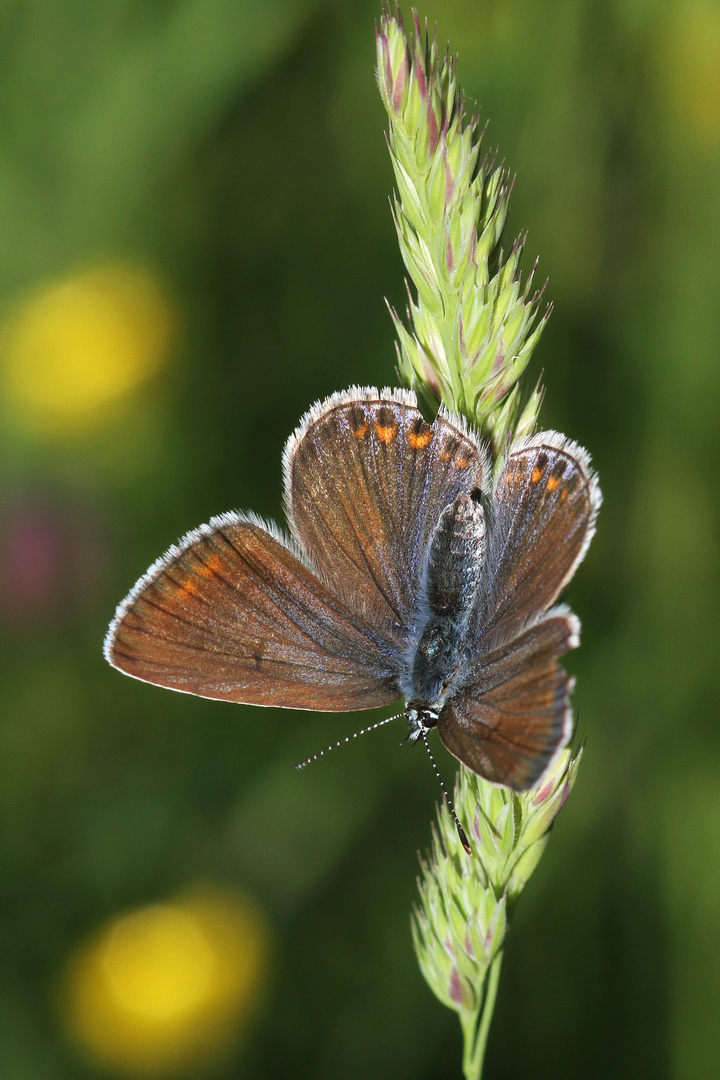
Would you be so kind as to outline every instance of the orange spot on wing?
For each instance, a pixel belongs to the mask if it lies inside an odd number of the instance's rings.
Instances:
[[[202,577],[209,577],[221,567],[222,563],[221,557],[217,554],[210,554],[206,559],[198,563],[196,570]]]
[[[424,449],[429,443],[432,437],[432,431],[430,427],[427,428],[418,432],[410,432],[407,438],[412,449]]]
[[[204,582],[212,577],[223,566],[223,559],[216,553],[209,552],[203,560],[197,558],[193,559],[191,567],[176,568],[175,572],[181,579],[171,583],[171,579],[160,578],[157,583],[164,593],[167,589],[171,595],[173,594],[188,597],[198,597],[202,595]]]
[[[397,426],[385,426],[375,422],[375,430],[378,438],[382,443],[387,444],[391,443],[394,439],[397,433]]]
[[[536,465],[533,469],[531,476],[531,483],[535,484],[539,482],[543,474],[543,470]]]
[[[546,489],[548,492],[552,492],[557,488],[560,483],[560,478],[552,475],[547,479]]]
[[[196,597],[201,595],[203,581],[211,578],[223,565],[223,561],[218,554],[211,553],[202,561],[198,559],[193,560],[192,570],[186,570],[186,575],[182,581],[177,584],[176,591],[182,595],[190,597]]]
[[[360,440],[364,439],[367,433],[369,426],[368,422],[366,421],[360,424],[355,428],[353,429],[352,433],[356,439]]]
[[[197,581],[190,577],[189,576],[179,587],[179,592],[185,596],[196,597],[199,595],[200,591]]]

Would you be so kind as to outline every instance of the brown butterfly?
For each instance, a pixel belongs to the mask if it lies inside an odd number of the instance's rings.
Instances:
[[[192,694],[250,704],[327,711],[368,709],[404,698],[410,741],[424,740],[435,725],[446,748],[474,772],[518,791],[534,785],[572,734],[572,684],[558,658],[579,643],[579,619],[556,600],[584,556],[593,535],[601,494],[586,451],[557,433],[543,432],[518,444],[510,452],[493,485],[485,448],[464,421],[442,409],[432,425],[425,422],[410,391],[353,388],[312,407],[288,442],[283,459],[289,538],[253,515],[227,512],[188,534],[148,569],[119,607],[105,641],[105,655],[112,665],[139,679]]]

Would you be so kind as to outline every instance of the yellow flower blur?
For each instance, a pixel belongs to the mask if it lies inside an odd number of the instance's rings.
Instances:
[[[205,889],[170,902],[151,905],[116,917],[71,958],[63,987],[62,1006],[70,1033],[86,1054],[103,1067],[124,1076],[161,1077],[186,1073],[210,1064],[228,1049],[245,1028],[261,995],[267,969],[268,933],[266,922],[255,906],[241,893]]]
[[[104,417],[107,409],[156,372],[167,357],[173,333],[173,317],[168,299],[156,278],[143,268],[118,264],[95,268],[47,286],[28,298],[9,318],[0,337],[0,386],[6,409],[25,426],[37,432],[60,434],[87,429]]]

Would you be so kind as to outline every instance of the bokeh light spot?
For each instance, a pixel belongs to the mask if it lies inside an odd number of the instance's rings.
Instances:
[[[206,1067],[222,1057],[244,1031],[262,995],[267,969],[269,935],[265,918],[243,893],[206,888],[168,903],[154,904],[116,917],[76,952],[69,962],[64,984],[63,1009],[71,1036],[90,1058],[119,1075],[157,1077],[185,1074]]]
[[[28,298],[7,320],[0,339],[0,383],[7,410],[26,427],[45,433],[60,434],[89,428],[105,416],[106,410],[155,373],[167,358],[174,331],[174,318],[171,305],[159,281],[143,267],[115,264],[92,269],[44,287]]]
[[[197,917],[171,905],[158,905],[121,918],[112,927],[103,952],[103,962],[109,991],[116,997],[119,1006],[148,1017],[160,1019],[178,1017],[193,1010],[207,994],[213,970],[217,959]]]
[[[705,0],[689,0],[671,9],[661,40],[659,71],[661,90],[674,121],[689,140],[702,150],[716,150],[720,144],[720,9],[716,3],[709,3]]]

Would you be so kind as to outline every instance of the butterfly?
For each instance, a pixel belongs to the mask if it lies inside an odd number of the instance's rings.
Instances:
[[[353,387],[311,407],[287,443],[283,456],[284,494],[289,536],[252,514],[225,513],[189,533],[151,566],[118,608],[104,643],[109,663],[134,678],[195,695],[247,704],[335,712],[372,709],[404,698],[410,741],[425,740],[433,727],[449,752],[476,774],[518,791],[534,786],[572,735],[572,683],[558,659],[579,643],[579,620],[557,598],[584,556],[593,535],[602,494],[585,450],[554,431],[539,433],[512,447],[493,482],[487,450],[465,421],[442,408],[432,424],[426,422],[411,391]]]

